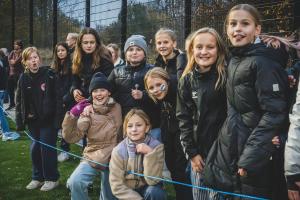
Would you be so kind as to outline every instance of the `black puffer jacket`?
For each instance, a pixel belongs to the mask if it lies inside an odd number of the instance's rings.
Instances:
[[[183,146],[184,151],[188,157],[190,159],[199,154],[204,158],[206,157],[213,143],[217,137],[219,130],[223,123],[226,117],[226,100],[225,87],[217,89],[214,88],[218,78],[218,76],[215,65],[207,73],[201,73],[194,68],[190,73],[180,79],[178,87],[177,108],[177,115],[181,132],[181,143]]]
[[[270,193],[270,159],[274,150],[274,146],[271,141],[274,136],[279,133],[279,130],[285,121],[287,117],[288,110],[287,105],[287,92],[288,88],[287,75],[284,70],[287,53],[281,49],[276,50],[272,48],[267,48],[264,44],[258,43],[239,48],[232,49],[232,56],[228,68],[227,88],[228,112],[227,118],[221,130],[218,138],[211,149],[207,158],[204,173],[204,179],[207,185],[214,188],[227,191],[233,191],[253,195],[269,197]],[[246,169],[247,173],[247,177],[237,177],[238,168]]]
[[[171,79],[178,80],[181,76],[186,66],[187,62],[186,54],[184,53],[179,52],[179,50],[174,49],[175,56],[165,62],[160,54],[156,59],[155,65],[156,67],[160,67],[166,70],[168,73]]]
[[[116,101],[121,104],[123,118],[132,108],[137,107],[143,109],[149,116],[151,120],[152,125],[153,129],[159,127],[160,118],[159,117],[159,106],[154,104],[154,103],[147,94],[145,90],[144,83],[144,76],[153,66],[149,64],[144,63],[139,66],[133,67],[129,65],[124,65],[114,69],[108,78],[108,80],[113,86],[113,96]],[[138,89],[143,91],[143,98],[140,100],[136,100],[132,97],[131,93],[132,89]]]
[[[72,78],[71,63],[69,63],[68,65],[67,63],[68,69],[67,74],[63,74],[62,67],[63,66],[59,66],[59,68],[55,75],[56,89],[56,99],[57,103],[56,105],[55,126],[56,128],[60,128],[66,112],[71,109],[71,108],[75,103],[75,101],[73,97],[74,96],[69,93],[72,83]]]
[[[38,123],[40,127],[44,127],[53,126],[56,104],[55,76],[55,73],[47,66],[45,67],[40,67],[37,73],[32,73],[28,71],[28,70],[21,74],[18,84],[16,94],[16,124],[18,130],[23,130],[26,124],[31,123]]]
[[[73,92],[75,89],[79,89],[83,94],[84,97],[88,98],[89,94],[88,90],[91,79],[94,74],[98,72],[102,72],[104,75],[108,77],[113,69],[114,69],[114,67],[113,63],[109,60],[103,57],[102,56],[100,62],[99,66],[94,69],[92,67],[92,55],[84,55],[82,59],[83,68],[79,75],[73,75],[72,81],[71,94],[73,97]]]

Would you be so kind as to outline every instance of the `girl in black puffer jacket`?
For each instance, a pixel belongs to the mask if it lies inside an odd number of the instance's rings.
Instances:
[[[261,25],[258,11],[253,6],[246,4],[240,4],[231,9],[226,19],[226,26],[227,34],[233,46],[231,50],[232,56],[228,66],[228,75],[226,88],[228,107],[228,111],[227,118],[219,134],[219,136],[208,154],[204,171],[204,179],[207,185],[222,190],[269,198],[271,195],[271,158],[275,147],[272,143],[272,138],[279,133],[288,116],[287,95],[288,85],[286,72],[284,71],[286,54],[281,48],[276,50],[261,43],[258,37],[261,29]]]

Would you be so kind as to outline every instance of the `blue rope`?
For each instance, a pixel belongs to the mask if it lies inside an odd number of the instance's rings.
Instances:
[[[126,173],[130,174],[137,175],[137,176],[149,178],[158,180],[172,184],[176,184],[181,185],[188,187],[195,188],[202,190],[220,193],[221,194],[234,196],[243,198],[247,198],[257,200],[267,200],[269,199],[252,196],[223,191],[219,190],[215,190],[210,188],[198,186],[190,184],[180,182],[162,178],[153,176],[148,176],[143,174],[137,173],[133,171],[129,171]],[[77,155],[63,150],[50,145],[42,142],[33,138],[27,131],[24,131],[24,132],[31,140],[39,143],[50,148],[66,153],[74,157],[81,159],[100,165],[104,167],[108,167],[108,165],[103,164]],[[14,121],[10,115],[0,106],[1,109]]]

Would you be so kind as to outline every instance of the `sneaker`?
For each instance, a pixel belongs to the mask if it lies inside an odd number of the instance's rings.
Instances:
[[[59,162],[63,162],[69,159],[69,155],[65,152],[61,152],[58,156],[58,158],[57,158]]]
[[[26,187],[26,189],[31,190],[38,188],[43,185],[43,182],[38,181],[36,180],[32,180]]]
[[[42,186],[40,190],[43,191],[49,191],[55,188],[59,185],[59,181],[45,181],[44,185]]]

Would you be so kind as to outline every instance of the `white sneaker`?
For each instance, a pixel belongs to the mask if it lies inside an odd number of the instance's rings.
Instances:
[[[43,185],[43,182],[38,181],[36,180],[32,180],[26,187],[26,189],[31,190],[35,189]]]
[[[53,189],[59,185],[59,181],[45,181],[44,185],[42,186],[40,190],[43,191],[49,191]]]
[[[63,152],[61,152],[58,156],[58,158],[57,158],[59,162],[63,162],[69,159],[69,155],[67,153]]]

